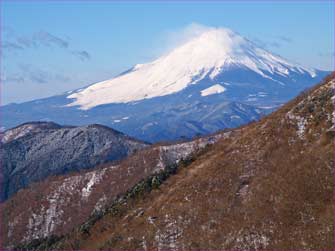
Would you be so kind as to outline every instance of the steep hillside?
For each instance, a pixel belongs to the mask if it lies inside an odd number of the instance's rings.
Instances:
[[[63,174],[70,172],[93,167],[101,163],[114,160],[119,160],[138,150],[147,146],[145,142],[138,141],[123,134],[107,127],[99,125],[93,125],[78,127],[63,127],[54,123],[46,122],[34,122],[24,124],[18,127],[8,130],[3,133],[0,145],[0,155],[3,179],[0,199],[6,199],[15,193],[20,189],[27,186],[32,182],[39,181],[49,176]]]
[[[70,232],[73,228],[85,222],[89,217],[96,218],[107,205],[112,204],[138,184],[149,178],[152,179],[152,184],[158,184],[171,173],[175,172],[178,163],[183,163],[207,146],[212,144],[220,138],[229,136],[229,132],[187,142],[165,145],[157,145],[141,150],[117,164],[105,164],[89,171],[61,176],[52,177],[42,182],[36,183],[25,189],[21,190],[0,207],[3,214],[2,239],[4,246],[9,247],[23,243],[31,242],[36,239],[51,238],[55,236],[61,236]]]
[[[146,190],[137,192],[137,196],[120,198],[119,203],[110,205],[108,210],[102,211],[102,215],[94,221],[90,221],[66,236],[58,239],[32,243],[25,247],[45,249],[85,249],[94,250],[119,249],[170,250],[185,249],[237,249],[246,250],[250,249],[277,250],[332,250],[334,241],[334,209],[333,205],[334,165],[333,153],[334,127],[333,118],[334,76],[300,96],[274,113],[258,122],[235,130],[195,159],[188,165],[179,168],[176,173],[163,183]]]

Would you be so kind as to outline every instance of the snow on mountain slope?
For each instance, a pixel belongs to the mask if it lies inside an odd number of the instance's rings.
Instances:
[[[265,114],[269,113],[300,93],[323,79],[329,72],[305,68],[287,61],[261,48],[239,35],[227,29],[217,28],[208,28],[207,30],[154,61],[146,64],[140,64],[112,79],[91,85],[87,87],[47,98],[18,104],[10,104],[0,108],[3,120],[1,126],[7,129],[29,121],[53,121],[59,124],[82,125],[99,123],[113,128],[126,134],[145,141],[152,142],[190,138],[215,132],[220,129],[237,127],[258,119]]]
[[[316,71],[290,63],[278,56],[276,56],[257,46],[248,40],[228,29],[220,28],[210,28],[199,36],[152,62],[145,64],[136,65],[132,70],[115,78],[94,84],[85,89],[69,95],[68,97],[75,100],[68,106],[80,106],[81,110],[86,110],[102,104],[119,103],[124,103],[157,97],[164,96],[178,92],[193,84],[195,84],[207,77],[213,79],[220,74],[228,69],[232,66],[237,66],[247,68],[265,78],[272,79],[271,75],[276,74],[283,76],[287,76],[291,72],[303,74],[309,74],[312,78],[316,76]],[[277,84],[283,84],[279,80]]]
[[[219,94],[225,91],[225,88],[219,84],[215,84],[217,85],[214,85],[201,91],[201,96],[207,96],[215,94]]]

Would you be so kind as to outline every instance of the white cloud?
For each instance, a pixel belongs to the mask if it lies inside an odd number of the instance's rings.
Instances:
[[[157,57],[158,57],[187,42],[207,31],[214,28],[193,22],[183,27],[176,29],[163,31],[156,40],[155,45],[153,50],[156,58]]]

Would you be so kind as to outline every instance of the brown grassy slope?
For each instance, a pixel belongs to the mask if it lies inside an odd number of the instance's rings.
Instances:
[[[54,247],[65,249],[162,249],[260,249],[273,250],[296,249],[333,250],[333,184],[333,146],[334,132],[332,120],[333,104],[333,89],[331,81],[334,77],[329,77],[326,81],[297,98],[274,113],[258,122],[236,130],[227,138],[223,139],[205,154],[170,178],[158,188],[140,199],[128,201],[118,214],[107,214],[90,228],[89,233],[75,232]]]
[[[35,183],[29,187],[21,190],[14,196],[4,203],[0,204],[1,216],[1,247],[10,248],[27,243],[36,243],[35,239],[39,240],[53,236],[60,236],[68,234],[74,227],[82,224],[90,217],[101,214],[106,206],[113,204],[114,200],[123,195],[129,190],[144,179],[154,176],[163,171],[168,171],[176,166],[176,163],[184,159],[187,159],[194,154],[225,135],[224,132],[218,134],[201,138],[188,142],[182,142],[166,145],[155,145],[142,150],[123,160],[118,163],[108,163],[88,171],[76,172],[66,175],[62,175],[48,178],[44,181]]]

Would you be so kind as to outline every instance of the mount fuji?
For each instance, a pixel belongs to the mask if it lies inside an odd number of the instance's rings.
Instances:
[[[263,115],[269,113],[307,88],[320,81],[328,72],[304,67],[286,60],[269,52],[231,30],[223,28],[209,28],[201,34],[153,61],[145,64],[139,64],[112,79],[93,84],[85,88],[72,91],[51,97],[18,104],[11,104],[1,107],[3,119],[2,126],[6,128],[12,127],[24,122],[31,121],[49,120],[63,124],[80,125],[98,123],[110,126],[127,134],[144,140],[152,142],[182,138],[189,138],[199,134],[211,133],[220,129],[236,127],[258,119]]]

